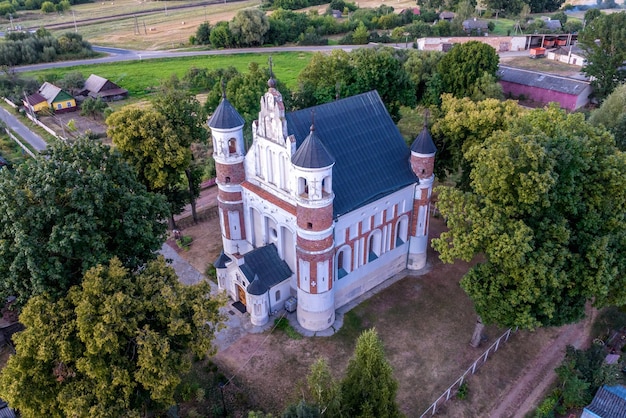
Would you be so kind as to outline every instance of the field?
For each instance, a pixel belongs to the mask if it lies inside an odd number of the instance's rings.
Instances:
[[[216,55],[174,58],[168,59],[155,59],[63,68],[23,73],[27,76],[51,80],[57,79],[72,71],[80,71],[85,78],[94,73],[106,78],[127,89],[133,98],[141,98],[153,91],[156,86],[163,80],[174,74],[182,78],[190,68],[207,68],[211,70],[232,66],[243,73],[247,73],[250,62],[257,62],[262,67],[267,67],[269,54],[237,54],[228,56]],[[290,88],[297,88],[297,76],[309,62],[313,54],[304,52],[287,52],[283,53],[272,53],[273,66],[276,76]]]

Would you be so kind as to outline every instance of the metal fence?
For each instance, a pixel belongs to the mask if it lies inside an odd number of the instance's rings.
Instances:
[[[447,401],[457,392],[459,388],[464,382],[467,376],[475,373],[477,369],[485,363],[489,355],[497,351],[501,343],[508,341],[511,333],[514,332],[510,327],[506,332],[499,337],[478,359],[476,359],[470,367],[446,390],[442,394],[436,401],[432,403],[420,417],[421,418],[428,416],[434,416],[437,411],[437,408]]]

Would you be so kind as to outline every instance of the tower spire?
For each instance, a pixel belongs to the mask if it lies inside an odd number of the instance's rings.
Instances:
[[[271,88],[275,88],[276,86],[276,81],[274,77],[273,68],[273,63],[272,58],[270,55],[268,59],[269,65],[269,69],[270,77],[268,81],[268,86]]]

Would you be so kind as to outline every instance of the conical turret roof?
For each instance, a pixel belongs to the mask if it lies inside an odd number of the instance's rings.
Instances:
[[[421,154],[432,154],[436,153],[437,149],[435,145],[431,135],[426,124],[423,128],[414,141],[411,147],[411,151]]]
[[[262,283],[258,276],[259,275],[255,275],[253,281],[249,284],[247,288],[247,292],[252,295],[260,296],[267,292],[268,288]]]
[[[242,126],[246,123],[243,118],[228,100],[223,96],[222,100],[208,121],[208,125],[210,128],[223,129],[233,129]]]
[[[308,135],[292,157],[292,163],[297,166],[305,168],[319,168],[328,167],[335,163],[335,159],[326,148],[317,136],[313,124]]]

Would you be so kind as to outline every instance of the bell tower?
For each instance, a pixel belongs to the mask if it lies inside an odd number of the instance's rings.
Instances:
[[[245,233],[244,214],[242,194],[242,184],[245,180],[244,160],[245,154],[243,131],[245,121],[228,100],[224,92],[221,102],[212,115],[208,120],[208,125],[211,130],[213,146],[213,157],[215,161],[218,191],[218,205],[224,252],[230,254],[240,253],[247,246]]]
[[[412,170],[419,179],[419,183],[415,188],[413,203],[413,212],[410,233],[410,244],[407,264],[407,268],[411,270],[418,270],[425,267],[427,258],[428,235],[430,204],[434,179],[433,172],[434,168],[435,156],[437,149],[433,141],[427,126],[427,118],[425,118],[425,123],[423,128],[414,141],[411,147],[411,151],[410,162]]]
[[[333,282],[333,261],[334,255],[333,214],[332,168],[335,163],[334,159],[317,136],[312,123],[310,133],[292,157],[293,172],[297,182],[295,193],[297,205],[297,243],[296,248],[297,270],[297,294],[298,300],[297,315],[300,325],[308,330],[317,331],[326,329],[334,323],[335,317]]]

